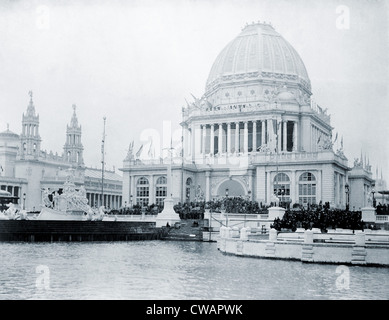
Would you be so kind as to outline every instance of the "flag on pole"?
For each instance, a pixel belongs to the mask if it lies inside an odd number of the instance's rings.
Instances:
[[[153,145],[153,140],[151,140],[151,141],[148,152],[148,156],[151,158],[155,157],[154,156]]]
[[[143,143],[137,152],[136,155],[136,156],[138,159],[141,154],[143,149]]]

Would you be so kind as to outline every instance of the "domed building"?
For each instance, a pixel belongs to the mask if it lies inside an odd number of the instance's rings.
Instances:
[[[183,118],[182,122],[183,138],[181,154],[159,159],[140,160],[130,152],[123,164],[123,201],[142,204],[161,203],[166,195],[166,177],[167,167],[171,162],[173,179],[172,194],[176,202],[192,201],[202,199],[206,201],[226,196],[242,196],[267,205],[277,197],[282,201],[304,205],[328,202],[334,207],[346,207],[345,189],[349,168],[342,150],[333,151],[333,144],[338,137],[333,137],[330,117],[325,109],[316,104],[312,98],[311,85],[308,73],[299,54],[270,24],[262,23],[249,24],[220,52],[210,70],[203,96],[190,103],[182,110]]]

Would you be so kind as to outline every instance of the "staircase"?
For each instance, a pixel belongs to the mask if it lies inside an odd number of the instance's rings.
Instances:
[[[204,220],[190,219],[185,220],[181,220],[181,223],[176,225],[170,228],[167,234],[162,237],[162,240],[189,241],[203,241],[202,231],[203,233]]]

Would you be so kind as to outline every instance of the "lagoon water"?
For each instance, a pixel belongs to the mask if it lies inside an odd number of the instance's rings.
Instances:
[[[229,300],[292,299],[389,299],[389,268],[332,265],[326,264],[307,264],[297,261],[290,261],[248,258],[225,255],[218,251],[216,243],[160,241],[135,241],[131,242],[9,243],[0,243],[0,299],[109,299],[152,300],[164,299],[185,300],[189,299],[202,300],[224,299]]]

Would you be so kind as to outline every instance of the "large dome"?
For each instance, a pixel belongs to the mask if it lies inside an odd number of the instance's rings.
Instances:
[[[309,77],[303,62],[296,50],[278,33],[274,29],[270,24],[262,23],[254,23],[245,27],[240,34],[223,49],[216,59],[211,69],[206,86],[206,91],[211,91],[223,83],[229,84],[247,80],[264,79],[275,80],[278,82],[297,84],[309,92],[311,90]]]

